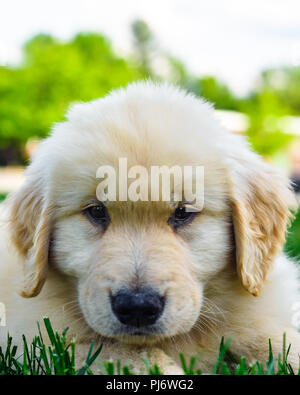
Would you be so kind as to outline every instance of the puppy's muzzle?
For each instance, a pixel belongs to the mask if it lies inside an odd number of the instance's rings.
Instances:
[[[153,290],[132,291],[128,290],[120,290],[118,293],[111,297],[111,303],[112,309],[115,315],[121,323],[131,327],[135,327],[136,328],[149,326],[155,323],[161,315],[164,309],[165,302],[165,298],[157,292]]]

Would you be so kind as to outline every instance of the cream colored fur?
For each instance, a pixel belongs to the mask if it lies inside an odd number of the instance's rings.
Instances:
[[[287,333],[287,341],[291,343],[290,362],[297,368],[300,348],[300,336],[292,325],[292,305],[299,300],[296,265],[281,253],[293,198],[287,180],[253,153],[242,138],[228,134],[215,120],[210,105],[173,87],[148,83],[137,83],[93,102],[73,106],[68,113],[66,122],[55,125],[51,136],[42,143],[27,171],[25,184],[8,198],[2,220],[0,275],[0,301],[5,303],[7,311],[7,329],[21,345],[21,333],[31,337],[36,333],[36,321],[48,315],[57,330],[70,326],[70,336],[77,339],[80,360],[86,356],[91,339],[105,343],[102,358],[119,359],[135,367],[136,371],[143,371],[142,356],[149,355],[150,360],[161,365],[165,373],[180,373],[178,352],[182,351],[187,357],[198,353],[201,367],[208,372],[215,362],[221,337],[232,337],[231,352],[238,357],[243,355],[249,360],[265,360],[268,352],[268,337],[272,340],[274,355],[281,351],[283,333]],[[165,202],[108,202],[107,207],[112,221],[105,232],[91,224],[81,211],[90,199],[96,199],[96,170],[101,165],[117,166],[119,157],[128,158],[128,166],[141,165],[149,169],[151,165],[203,165],[205,172],[205,203],[202,212],[189,224],[174,232],[168,224],[168,220],[175,207]],[[131,284],[138,286],[147,285],[166,295],[166,307],[155,328],[158,334],[143,336],[125,335],[110,306],[109,294]],[[5,345],[6,331],[0,330],[0,342]],[[9,251],[10,240],[14,246]]]

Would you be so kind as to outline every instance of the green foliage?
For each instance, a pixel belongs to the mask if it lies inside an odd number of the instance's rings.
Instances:
[[[300,258],[300,209],[296,214],[295,218],[289,230],[285,247],[285,252],[291,257]]]
[[[294,137],[284,130],[279,121],[280,118],[289,115],[300,115],[300,67],[284,67],[286,68],[273,69],[264,71],[260,77],[260,82],[256,88],[255,92],[251,94],[246,98],[240,101],[239,106],[239,110],[247,114],[250,119],[250,127],[247,133],[250,141],[254,149],[262,155],[271,155],[285,148],[291,142]]]
[[[257,93],[252,95],[246,100],[240,103],[240,110],[248,115],[250,120],[250,126],[247,134],[250,142],[255,151],[263,155],[271,155],[284,148],[292,141],[293,137],[285,132],[280,125],[279,120],[282,117],[290,114],[291,110],[288,105],[281,101],[281,100],[272,89],[268,88],[269,89],[264,89]]]
[[[215,109],[239,110],[239,101],[227,86],[216,78],[212,76],[209,76],[201,78],[197,79],[193,82],[191,87],[193,92],[198,96],[205,98],[208,101],[214,104]]]
[[[0,202],[4,200],[5,200],[5,199],[7,195],[7,193],[0,193]]]
[[[31,137],[43,137],[47,135],[53,122],[61,121],[64,113],[70,104],[75,101],[88,101],[102,96],[112,89],[125,85],[129,82],[142,77],[141,71],[129,60],[116,55],[109,40],[102,35],[89,33],[91,34],[78,34],[69,42],[63,43],[48,35],[38,35],[24,45],[24,59],[21,65],[15,68],[5,67],[0,67],[0,140],[3,145],[13,140],[17,144],[21,144]]]
[[[300,92],[299,88],[300,80],[300,66],[296,67],[283,67],[279,69],[272,69],[264,71],[261,76],[260,90],[263,91],[267,90],[271,90],[278,98],[283,105],[288,108],[291,114],[300,114]]]
[[[50,346],[46,346],[42,337],[39,325],[38,326],[38,334],[29,345],[23,334],[23,350],[22,354],[18,356],[18,347],[12,344],[12,339],[9,335],[5,351],[0,346],[0,375],[76,375],[93,374],[90,368],[101,353],[102,345],[93,354],[94,342],[92,342],[84,365],[80,368],[76,370],[76,355],[75,351],[76,345],[73,341],[68,344],[66,335],[69,328],[65,329],[61,335],[54,331],[48,318],[44,318],[44,323],[50,342]],[[291,375],[300,374],[300,363],[299,369],[296,373],[288,361],[288,357],[290,346],[286,348],[286,341],[284,334],[283,339],[282,353],[276,358],[274,357],[271,342],[269,339],[269,358],[264,364],[258,361],[249,365],[243,356],[238,362],[232,354],[229,349],[231,342],[229,338],[226,342],[223,337],[220,344],[219,353],[214,367],[211,374],[234,375]],[[203,371],[196,366],[202,361],[193,355],[188,363],[182,353],[180,354],[181,366],[185,375],[201,375]],[[120,361],[114,363],[110,361],[104,361],[104,370],[101,374],[120,375],[131,375],[132,373],[128,367],[122,365]],[[144,361],[147,373],[151,375],[162,375],[160,367],[155,364],[151,365],[148,359],[144,359]]]

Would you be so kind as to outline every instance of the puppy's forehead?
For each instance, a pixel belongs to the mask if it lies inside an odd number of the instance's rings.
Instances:
[[[117,95],[86,104],[76,105],[70,114],[67,122],[57,125],[51,138],[51,163],[49,167],[50,181],[56,187],[52,194],[58,206],[68,203],[74,209],[85,203],[89,199],[95,198],[99,179],[95,176],[100,166],[109,166],[115,169],[117,177],[119,173],[120,159],[126,159],[128,169],[134,166],[142,166],[150,173],[152,166],[181,166],[203,166],[205,179],[205,194],[210,203],[216,206],[217,199],[220,205],[224,200],[225,186],[225,170],[218,147],[219,125],[215,123],[207,106],[193,99],[184,97],[168,97],[164,91],[158,89],[155,95],[129,95]]]

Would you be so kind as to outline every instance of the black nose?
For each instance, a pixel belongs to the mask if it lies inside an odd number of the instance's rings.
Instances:
[[[164,308],[164,298],[160,294],[153,290],[137,291],[121,290],[115,295],[111,297],[112,310],[121,323],[134,327],[139,327],[151,325],[155,323],[161,314]]]

